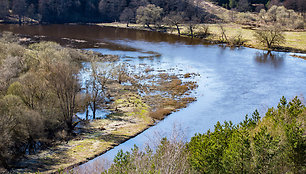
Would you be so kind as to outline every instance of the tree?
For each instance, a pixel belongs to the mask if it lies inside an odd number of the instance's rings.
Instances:
[[[250,143],[250,138],[249,133],[247,127],[240,127],[235,130],[230,139],[228,143],[228,147],[225,151],[223,157],[222,162],[226,171],[229,173],[247,173],[250,171],[251,167],[251,156],[252,158],[250,147],[251,141]]]
[[[275,26],[271,27],[260,30],[255,31],[254,37],[256,38],[258,42],[262,43],[264,45],[268,48],[271,48],[275,46],[285,42],[285,38],[282,32],[279,28],[279,27],[276,26],[274,27]]]
[[[129,27],[129,24],[131,21],[135,16],[135,15],[132,9],[128,7],[126,7],[123,11],[120,16],[120,20],[121,22],[125,22],[127,23],[127,27]]]
[[[231,122],[225,122],[222,126],[219,121],[215,126],[214,132],[209,131],[205,134],[199,134],[191,138],[191,140],[188,144],[188,148],[190,152],[190,160],[192,167],[200,173],[222,173],[224,170],[224,166],[222,163],[223,155],[228,146],[229,141],[235,128]]]
[[[200,22],[200,19],[196,16],[194,16],[190,19],[192,20],[186,20],[188,25],[188,29],[191,37],[193,38],[194,36],[194,30],[199,22]]]
[[[0,142],[0,164],[6,168],[10,167],[8,164],[15,155],[19,153],[25,153],[28,149],[28,152],[32,152],[33,148],[38,140],[43,136],[44,130],[42,118],[38,113],[32,110],[29,110],[19,97],[14,95],[7,95],[0,100]]]
[[[164,17],[163,21],[167,24],[171,26],[175,26],[177,30],[179,35],[181,34],[180,31],[180,27],[178,26],[184,22],[184,13],[180,12],[181,13],[171,12],[170,14],[165,17]]]
[[[23,23],[22,22],[22,19],[24,16],[26,12],[27,6],[27,5],[25,0],[13,0],[12,3],[12,9],[13,13],[17,14],[19,18],[19,24]]]
[[[74,126],[73,127],[73,122],[72,120],[75,109],[76,104],[75,102],[76,96],[80,89],[78,82],[77,75],[77,69],[73,67],[74,66],[66,62],[56,62],[58,63],[54,63],[47,66],[48,71],[45,77],[48,82],[47,83],[48,87],[54,92],[57,97],[62,114],[64,122],[65,122],[69,132],[73,130]]]
[[[6,17],[8,15],[9,11],[8,12],[9,8],[9,5],[8,0],[0,0],[0,19]]]
[[[279,154],[280,147],[279,141],[279,137],[275,137],[271,136],[271,134],[267,132],[267,127],[262,127],[259,132],[256,133],[253,139],[254,141],[254,155],[253,153],[254,159],[254,164],[255,168],[258,173],[271,173],[275,172],[274,169],[277,168],[277,162],[281,162],[277,160],[275,160]]]
[[[137,23],[139,23],[145,25],[150,29],[152,30],[152,27],[151,29],[150,24],[156,24],[160,19],[161,21],[161,15],[163,11],[163,9],[159,7],[154,5],[155,4],[150,4],[146,6],[147,7],[142,6],[137,9],[137,17],[136,15]]]
[[[12,83],[8,89],[8,94],[19,96],[28,107],[32,109],[37,109],[38,106],[35,105],[42,104],[42,103],[47,94],[46,93],[47,91],[45,87],[45,82],[36,74],[32,72],[29,72],[22,76],[19,81]]]
[[[89,80],[86,83],[86,87],[90,96],[90,103],[89,105],[93,113],[93,119],[97,118],[96,117],[96,112],[99,107],[103,104],[105,103],[107,97],[106,84],[110,78],[111,74],[109,67],[106,67],[109,65],[105,65],[103,66],[94,61],[92,61],[91,64],[91,68],[90,70],[91,72]]]

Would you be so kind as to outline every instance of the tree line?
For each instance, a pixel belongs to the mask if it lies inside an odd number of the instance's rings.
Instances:
[[[255,11],[259,12],[262,8],[263,9],[267,10],[268,9],[274,5],[281,6],[282,4],[285,8],[295,10],[293,11],[301,12],[305,12],[306,10],[306,5],[304,1],[305,0],[210,0],[210,1],[215,3],[218,5],[228,9],[234,9],[241,12],[251,11]]]
[[[76,22],[110,22],[119,21],[121,15],[128,16],[132,22],[136,22],[137,11],[140,7],[144,7],[150,4],[157,6],[163,9],[162,16],[165,16],[173,12],[178,13],[184,12],[185,16],[191,19],[192,16],[199,16],[201,10],[196,2],[192,0],[166,0],[168,1],[160,0],[111,0],[113,1],[105,0],[1,0],[0,9],[0,18],[3,18],[8,15],[10,10],[11,10],[13,14],[18,15],[21,21],[24,17],[29,17],[41,22],[59,23]]]
[[[229,121],[222,124],[218,121],[213,130],[209,130],[205,133],[201,134],[197,134],[191,138],[190,142],[185,142],[178,136],[180,132],[176,132],[173,137],[162,139],[155,149],[147,146],[143,152],[136,146],[128,152],[119,151],[112,165],[108,170],[103,172],[108,174],[119,173],[305,173],[306,169],[305,164],[305,153],[306,143],[305,130],[306,106],[296,97],[289,102],[283,96],[276,108],[269,108],[264,117],[262,118],[257,110],[253,113],[251,117],[246,116],[242,122],[235,124]]]
[[[14,38],[10,41],[5,40],[5,34],[3,34],[0,43],[0,126],[0,166],[9,169],[11,164],[19,159],[21,155],[35,153],[37,150],[50,144],[55,140],[59,140],[63,139],[72,132],[74,126],[72,118],[77,108],[77,97],[80,87],[77,76],[80,66],[76,61],[84,56],[76,51],[69,49],[63,48],[57,44],[45,42],[31,45],[27,48],[16,43]]]

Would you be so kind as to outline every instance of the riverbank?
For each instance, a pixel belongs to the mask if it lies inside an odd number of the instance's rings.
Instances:
[[[90,160],[104,153],[118,145],[136,136],[166,117],[166,116],[186,106],[197,99],[189,94],[198,87],[195,78],[200,75],[191,72],[186,74],[182,73],[182,69],[176,69],[172,67],[161,70],[144,63],[140,65],[132,65],[125,62],[119,64],[123,68],[120,69],[121,83],[117,81],[116,77],[108,80],[106,84],[111,100],[104,108],[112,113],[104,119],[86,120],[81,121],[74,131],[76,136],[64,138],[66,140],[53,142],[52,146],[37,153],[32,155],[26,155],[13,165],[13,172],[20,173],[34,173],[38,172],[45,173],[55,173],[59,171],[69,170]],[[105,63],[111,62],[114,64],[119,61],[118,56],[104,55],[96,53],[96,62]],[[139,59],[153,59],[160,54],[155,56],[139,57]],[[89,52],[82,50],[85,57]],[[90,66],[90,62],[86,62],[86,59],[82,60]]]
[[[153,125],[153,120],[148,115],[149,110],[144,110],[142,115],[123,113],[117,113],[110,115],[105,119],[94,120],[86,123],[79,129],[80,133],[74,138],[66,142],[58,143],[58,145],[42,151],[34,155],[29,155],[23,160],[16,165],[17,169],[13,172],[22,173],[34,173],[38,172],[45,173],[55,173],[61,171],[67,170],[82,164],[102,154],[120,144],[137,135]]]
[[[243,42],[242,46],[264,50],[275,51],[287,52],[302,53],[306,53],[306,31],[298,31],[294,32],[292,31],[288,31],[284,32],[286,42],[282,44],[278,47],[271,49],[266,48],[256,41],[256,39],[254,36],[255,28],[246,27],[242,25],[231,23],[226,24],[222,24],[225,32],[228,38],[232,38],[241,35],[241,39]],[[225,43],[220,40],[221,34],[220,24],[199,24],[194,30],[194,37],[203,39],[209,42],[212,43]],[[138,30],[152,31],[152,30],[140,24],[129,24],[128,28],[126,24],[117,22],[115,23],[101,23],[96,25],[103,27],[103,26],[129,29]],[[164,27],[167,29],[159,30],[155,30],[159,32],[164,32],[170,34],[178,35],[177,30],[174,28]],[[181,25],[181,37],[190,37],[188,31],[188,26],[185,25]],[[210,34],[206,37],[204,39],[202,35],[198,33],[203,33],[203,26],[208,27],[208,32]]]

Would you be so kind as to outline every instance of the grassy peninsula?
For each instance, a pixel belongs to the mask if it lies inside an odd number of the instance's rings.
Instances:
[[[145,64],[133,66],[127,62],[119,61],[118,56],[98,54],[93,52],[63,47],[53,42],[45,42],[33,43],[28,39],[20,38],[10,33],[2,33],[0,44],[0,64],[1,68],[0,85],[0,117],[1,130],[1,147],[0,158],[1,164],[8,170],[24,173],[34,173],[39,171],[45,173],[55,172],[59,169],[64,169],[79,165],[99,155],[142,132],[168,115],[196,100],[190,93],[198,87],[194,78],[199,75],[194,73],[181,74],[179,68],[176,73],[166,70],[161,71]],[[100,109],[106,109],[111,113],[102,119],[98,119],[100,114],[96,113]],[[79,118],[76,113],[87,113],[85,118]],[[80,73],[87,74],[87,78],[81,78]],[[152,57],[141,57],[141,59],[152,59]],[[89,110],[93,111],[89,119]],[[135,74],[137,68],[141,72]]]

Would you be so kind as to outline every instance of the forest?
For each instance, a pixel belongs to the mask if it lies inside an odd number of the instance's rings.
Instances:
[[[195,17],[206,20],[202,18],[208,15],[199,5],[203,0],[121,0],[111,0],[113,1],[105,0],[1,0],[0,9],[0,19],[5,18],[10,15],[17,15],[21,23],[25,16],[41,23],[68,23],[105,22],[126,21],[127,19],[135,23],[136,21],[137,11],[140,7],[144,7],[150,4],[154,5],[163,9],[162,18],[170,14],[178,14],[188,21]],[[298,12],[305,12],[306,6],[303,0],[212,0],[210,1],[226,8],[241,11],[256,11],[258,12],[262,9],[267,9],[274,5],[283,5],[288,9],[292,9]]]

